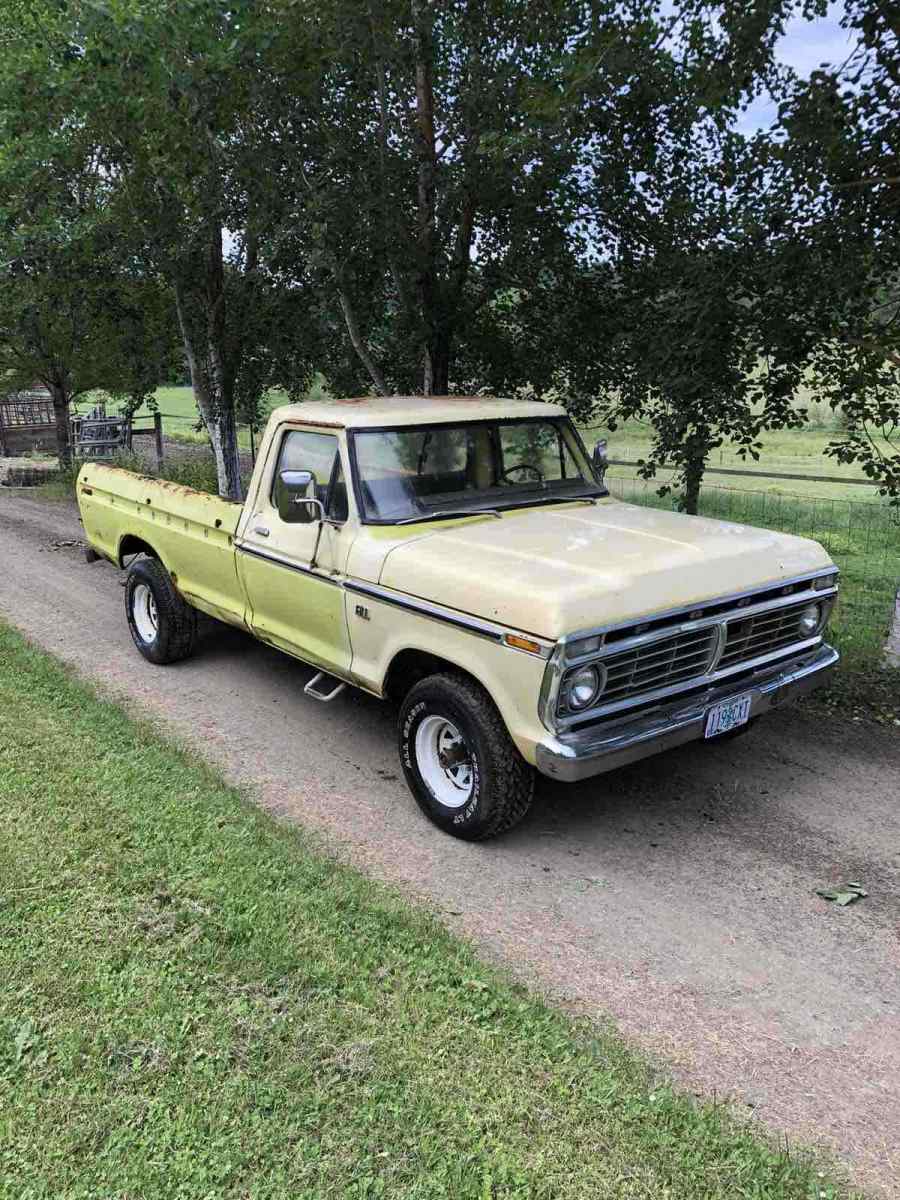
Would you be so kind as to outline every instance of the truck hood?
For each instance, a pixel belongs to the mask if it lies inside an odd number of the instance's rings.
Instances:
[[[607,499],[592,507],[583,504],[505,512],[501,520],[485,518],[438,528],[389,549],[378,580],[381,585],[549,639],[585,629],[624,621],[760,587],[832,565],[822,546],[811,540],[729,522],[656,510]]]

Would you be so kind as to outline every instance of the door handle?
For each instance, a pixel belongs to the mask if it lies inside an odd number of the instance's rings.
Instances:
[[[270,537],[270,532],[269,528],[262,526],[254,526],[253,532],[258,535],[264,537]]]

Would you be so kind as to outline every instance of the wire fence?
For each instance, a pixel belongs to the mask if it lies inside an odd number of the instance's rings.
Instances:
[[[831,624],[831,637],[848,659],[879,659],[893,620],[900,579],[900,509],[887,503],[801,497],[705,484],[701,490],[700,511],[704,516],[772,529],[816,540],[826,548],[841,571],[841,592]],[[608,478],[609,489],[618,498],[641,505],[672,510],[678,506],[673,496],[660,497],[656,492],[660,484],[635,478]]]

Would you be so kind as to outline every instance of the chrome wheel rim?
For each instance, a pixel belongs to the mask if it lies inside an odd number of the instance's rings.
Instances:
[[[420,775],[428,788],[440,803],[449,808],[462,808],[472,797],[474,779],[471,750],[458,727],[442,715],[429,715],[424,718],[416,731],[415,742],[416,760]]]
[[[152,592],[146,584],[140,583],[135,587],[132,598],[132,614],[135,627],[142,641],[148,645],[156,639],[158,632],[158,614],[156,602]]]

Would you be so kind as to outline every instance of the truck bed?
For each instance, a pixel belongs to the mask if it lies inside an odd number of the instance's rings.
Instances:
[[[168,570],[180,592],[197,608],[231,624],[246,627],[244,594],[238,578],[233,540],[242,511],[242,505],[186,486],[90,461],[83,466],[77,481],[77,498],[88,544],[104,557],[121,566],[123,559],[142,550],[151,550]]]

